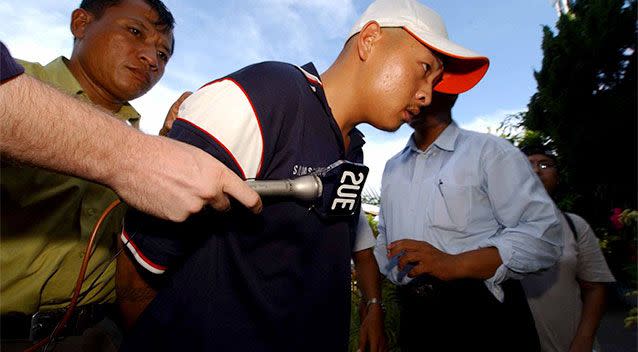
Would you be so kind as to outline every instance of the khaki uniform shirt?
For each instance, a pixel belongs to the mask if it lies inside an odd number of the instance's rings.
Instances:
[[[31,313],[64,307],[69,303],[81,265],[88,239],[97,220],[110,203],[117,199],[115,193],[103,186],[80,179],[27,166],[2,162],[0,179],[0,313],[15,312]],[[117,235],[121,230],[124,206],[120,204],[102,224],[96,243],[96,247],[88,266],[79,304],[115,302],[115,261],[110,262],[115,252]],[[27,73],[85,101],[89,101],[81,86],[66,66],[67,59],[60,57],[45,66],[35,63],[21,62]],[[116,115],[137,127],[140,115],[129,105],[124,105]]]

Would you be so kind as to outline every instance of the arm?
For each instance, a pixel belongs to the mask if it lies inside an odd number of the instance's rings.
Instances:
[[[454,255],[442,252],[428,243],[410,240],[397,241],[388,246],[390,258],[401,253],[405,253],[399,260],[399,271],[409,263],[416,266],[408,274],[412,277],[420,274],[427,273],[443,280],[463,278],[483,279],[490,290],[500,301],[504,296],[499,284],[508,278],[519,277],[521,273],[533,272],[552,265],[556,262],[560,253],[561,242],[557,212],[551,200],[530,168],[522,153],[509,145],[505,146],[492,141],[484,150],[478,164],[480,168],[480,187],[489,201],[475,205],[487,214],[490,210],[494,217],[491,221],[499,224],[494,234],[476,243],[474,249]]]
[[[560,230],[559,212],[538,178],[532,171],[526,158],[520,151],[505,141],[501,141],[500,149],[484,152],[482,157],[483,183],[496,221],[501,225],[501,229],[478,246],[482,248],[496,247],[502,262],[492,277],[486,280],[486,285],[499,300],[503,300],[503,293],[500,284],[507,279],[520,279],[526,274],[549,268],[557,262],[562,252],[563,239]]]
[[[215,157],[209,159],[225,161],[226,166],[247,177],[254,178],[261,164],[261,151],[254,148],[263,148],[261,134],[246,134],[249,127],[259,130],[257,119],[250,103],[237,83],[229,80],[221,80],[207,85],[193,94],[181,104],[179,116],[171,128],[170,137],[188,144],[194,148]],[[210,236],[201,236],[201,228],[223,220],[224,214],[206,210],[192,216],[180,223],[166,221],[130,208],[125,217],[121,240],[124,245],[127,256],[120,256],[118,264],[121,270],[118,274],[117,281],[119,290],[125,294],[131,292],[136,293],[151,287],[160,288],[159,284],[169,279],[165,277],[166,271],[180,264]],[[125,297],[118,302],[126,323],[130,326],[147,306],[148,300],[140,299],[134,294],[132,298]],[[229,121],[228,116],[232,113],[234,118]]]
[[[606,282],[614,282],[614,277],[610,271],[600,248],[599,242],[589,224],[579,216],[565,213],[565,216],[571,218],[574,223],[577,234],[577,278],[581,291],[582,307],[579,325],[570,347],[570,351],[591,351],[597,329],[604,313],[607,290]]]
[[[594,341],[596,332],[605,310],[606,294],[606,287],[604,283],[583,281],[579,280],[579,284],[581,289],[581,298],[583,302],[581,317],[578,328],[569,348],[571,352],[591,351]]]
[[[159,217],[180,222],[207,204],[221,210],[229,207],[229,196],[233,197],[256,212],[261,211],[261,202],[258,195],[222,164],[197,148],[161,137],[146,135],[113,118],[107,113],[89,104],[81,102],[35,79],[23,74],[1,85],[0,104],[0,149],[2,157],[14,159],[56,171],[74,175],[109,186],[132,206]],[[146,180],[139,183],[133,180]]]
[[[141,314],[146,308],[151,301],[155,298],[157,291],[144,280],[136,269],[127,251],[118,256],[117,261],[115,280],[116,284],[116,294],[118,307],[122,324],[125,330],[130,330]],[[121,249],[123,245],[119,240],[117,246]]]
[[[408,273],[408,277],[415,277],[424,274],[428,274],[443,280],[452,280],[466,278],[483,279],[483,280],[491,278],[502,263],[498,250],[494,247],[488,247],[461,253],[455,255],[443,252],[428,243],[423,241],[411,240],[406,239],[393,242],[386,248],[390,249],[386,257],[390,258],[402,252],[404,252],[399,261],[398,266],[400,271],[409,263],[415,264],[414,268]]]
[[[382,294],[381,296],[380,274],[373,250],[376,240],[365,213],[361,210],[358,224],[357,224],[355,245],[353,251],[353,259],[357,276],[357,285],[363,295],[360,307],[360,319],[361,323],[359,337],[359,350],[365,351],[367,346],[370,345],[370,351],[382,351],[386,349],[386,341],[383,311],[381,306]],[[369,303],[371,300],[376,303]]]

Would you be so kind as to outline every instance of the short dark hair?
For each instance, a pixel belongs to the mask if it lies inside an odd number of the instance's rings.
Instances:
[[[175,20],[172,14],[161,0],[143,0],[157,12],[159,19],[155,24],[156,25],[165,28],[162,30],[170,31],[174,30]],[[113,6],[120,4],[123,0],[82,0],[80,7],[81,8],[93,14],[98,19],[103,15],[105,10]],[[174,52],[175,41],[173,37],[171,48],[171,54]]]
[[[552,159],[553,159],[555,163],[557,161],[557,157],[553,152],[551,149],[546,146],[542,145],[525,145],[520,148],[521,152],[523,152],[526,156],[537,155],[537,154],[544,155],[551,158]]]

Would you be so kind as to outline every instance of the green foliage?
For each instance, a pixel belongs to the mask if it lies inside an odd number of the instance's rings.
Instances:
[[[634,306],[629,311],[625,321],[625,327],[636,327],[638,319],[638,309],[636,309],[636,301],[634,297],[638,296],[638,270],[637,263],[638,239],[638,211],[630,209],[622,209],[614,209],[608,226],[597,231],[600,235],[600,244],[608,264],[621,288],[627,290],[626,296],[630,306]]]
[[[629,328],[634,327],[638,324],[638,307],[633,307],[629,312],[628,316],[624,319],[624,322],[625,328]],[[634,291],[629,294],[632,296],[638,296],[638,291]]]
[[[611,207],[635,208],[636,204],[637,116],[636,84],[636,0],[579,0],[570,2],[571,13],[561,16],[557,24],[557,34],[545,26],[542,48],[544,52],[542,69],[534,74],[539,88],[530,100],[527,113],[521,114],[522,126],[539,134],[533,137],[552,143],[559,157],[559,161],[564,172],[561,182],[569,184],[575,194],[572,199],[575,210],[595,224],[603,224]],[[623,162],[617,162],[618,158],[612,154],[622,155]]]
[[[370,214],[366,214],[366,217],[371,228],[375,237],[375,239],[378,235],[378,222],[376,221],[374,216]]]
[[[635,288],[638,283],[638,275],[636,259],[638,247],[638,211],[629,209],[621,210],[616,208],[614,213],[610,218],[610,226],[598,229],[601,247],[609,265],[617,279],[626,283]]]

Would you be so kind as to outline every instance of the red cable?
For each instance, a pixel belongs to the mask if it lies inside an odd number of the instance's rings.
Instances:
[[[33,352],[46,345],[51,340],[55,338],[66,326],[77,305],[78,298],[80,294],[85,275],[92,252],[93,247],[97,233],[102,223],[112,210],[122,202],[118,199],[110,204],[102,214],[94,226],[93,230],[89,238],[86,249],[81,268],[77,279],[75,288],[70,302],[66,312],[62,320],[56,326],[53,332],[48,337],[44,338],[23,352]]]

